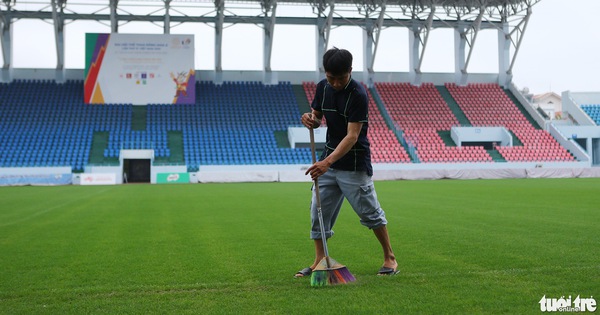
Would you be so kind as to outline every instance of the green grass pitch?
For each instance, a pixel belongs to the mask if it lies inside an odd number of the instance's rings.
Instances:
[[[308,238],[310,183],[239,183],[233,184],[7,187],[0,188],[0,314],[462,314],[534,314],[540,312],[539,301],[543,296],[557,298],[564,296],[600,297],[600,179],[579,179],[439,180],[435,181],[384,181],[375,183],[380,201],[388,217],[390,234],[402,273],[393,277],[379,277],[375,275],[382,263],[381,249],[371,231],[362,226],[346,202],[335,229],[336,234],[329,242],[331,256],[348,267],[358,281],[345,285],[311,288],[308,279],[294,279],[293,274],[313,260],[313,244]]]

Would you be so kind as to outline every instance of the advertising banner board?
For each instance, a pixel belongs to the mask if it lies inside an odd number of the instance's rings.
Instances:
[[[84,97],[85,104],[131,104],[136,105],[159,104],[195,104],[194,35],[150,34],[125,34],[113,33],[109,34],[87,33],[86,38]]]
[[[157,176],[157,183],[190,183],[190,180],[189,173],[158,173]]]

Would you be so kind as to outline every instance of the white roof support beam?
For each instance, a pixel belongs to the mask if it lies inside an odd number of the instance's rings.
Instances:
[[[379,42],[380,36],[382,30],[386,7],[387,0],[384,0],[380,5],[380,10],[378,19],[374,22],[366,16],[363,39],[364,38],[364,59],[363,66],[364,64],[363,75],[364,75],[363,82],[366,82],[368,88],[374,87],[374,78],[375,74],[374,67],[375,59]]]
[[[524,36],[532,11],[531,5],[540,0],[533,0],[534,2],[525,10],[525,14],[522,18],[512,29],[508,21],[508,10],[505,9],[503,13],[502,24],[502,28],[498,30],[499,65],[499,85],[506,87],[510,85],[513,75],[512,71],[523,40]],[[511,47],[514,49],[512,57],[510,51]]]
[[[504,22],[501,29],[498,30],[498,58],[499,68],[498,72],[499,76],[498,80],[500,85],[505,86],[512,80],[512,76],[509,72],[510,66],[510,47],[511,47],[509,27],[508,22]]]
[[[170,34],[170,8],[171,0],[163,0],[164,2],[165,13],[164,16],[164,22],[163,29],[164,34]]]
[[[1,30],[0,35],[0,39],[2,50],[3,62],[3,66],[1,70],[1,82],[12,82],[12,53],[13,49],[12,44],[12,7],[15,3],[13,1],[3,0],[3,5],[6,5],[6,10],[2,10],[2,6],[0,6],[0,26]]]
[[[317,34],[316,39],[316,82],[325,77],[325,71],[322,64],[322,58],[328,47],[330,32],[333,20],[335,5],[333,0],[325,1],[322,0],[315,3],[311,3],[313,10],[317,12],[316,23],[316,30]],[[326,16],[325,13],[328,7],[329,10]]]
[[[522,42],[532,11],[531,7],[528,7],[526,15],[516,27],[510,33],[511,42],[514,46],[514,52],[508,70],[506,71],[508,78],[506,84],[500,84],[506,86],[512,79],[512,70],[514,66],[518,53],[519,53]]]
[[[413,36],[409,36],[410,56],[410,63],[409,76],[412,84],[418,86],[422,84],[422,73],[421,69],[430,33],[432,30],[433,19],[435,15],[436,8],[432,5],[427,19],[424,23],[415,16],[412,21],[411,31]]]
[[[220,85],[223,83],[222,55],[222,45],[223,33],[224,17],[225,5],[224,0],[214,0],[215,7],[216,11],[215,22],[214,20],[215,26],[215,75],[214,80],[215,84]]]
[[[58,72],[64,72],[65,50],[64,28],[65,22],[84,20],[101,22],[109,21],[111,33],[118,33],[119,23],[142,22],[157,24],[164,23],[164,33],[170,33],[171,23],[202,23],[215,27],[215,84],[221,84],[223,75],[222,62],[222,44],[224,24],[253,24],[264,28],[264,60],[265,82],[275,82],[271,76],[271,58],[275,23],[282,25],[306,25],[315,26],[317,32],[316,47],[316,81],[323,77],[322,57],[328,46],[331,27],[352,26],[363,28],[364,52],[364,72],[368,75],[364,80],[370,86],[373,76],[381,29],[389,27],[407,28],[412,33],[409,37],[410,68],[409,75],[412,84],[420,85],[422,68],[430,32],[435,28],[455,29],[455,50],[457,81],[461,83],[468,82],[468,69],[479,30],[497,29],[499,45],[499,84],[505,86],[512,81],[512,72],[531,13],[531,7],[542,0],[399,0],[395,1],[379,0],[289,0],[281,3],[313,6],[313,16],[275,16],[277,0],[226,0],[213,0],[214,8],[204,0],[182,0],[90,1],[85,12],[76,12],[81,3],[74,3],[72,7],[67,7],[67,0],[51,0],[51,5],[44,5],[38,0],[0,0],[0,42],[2,46],[3,65],[0,79],[4,82],[10,81],[13,64],[12,39],[12,21],[23,19],[53,20],[55,28]],[[237,10],[237,3],[254,11],[260,5],[264,14],[239,15],[225,9],[231,4],[233,10]],[[120,14],[117,12],[127,12],[126,8],[139,6],[155,8],[150,14]],[[357,6],[358,15],[345,13],[350,5]],[[335,3],[344,12],[335,17]],[[199,15],[187,15],[186,12],[201,12]],[[62,74],[56,74],[60,82]],[[33,7],[39,10],[27,10]]]
[[[486,8],[482,7],[476,19],[472,24],[470,28],[465,32],[464,36],[467,44],[468,50],[467,58],[465,62],[464,72],[467,73],[467,71],[470,61],[475,43],[476,43],[477,36],[479,32],[483,16]]]
[[[110,21],[111,33],[118,33],[118,24],[117,13],[118,1],[120,0],[110,0],[109,6],[110,10]]]
[[[264,69],[263,76],[263,84],[277,84],[277,78],[274,78],[271,66],[271,58],[273,45],[274,33],[274,29],[276,22],[276,16],[277,0],[263,0],[261,4],[264,15],[264,21],[263,28],[264,26],[263,39],[263,65]]]
[[[481,28],[481,25],[485,11],[485,7],[480,7],[479,12],[474,21],[467,26],[464,22],[458,21],[458,25],[455,29],[455,66],[456,84],[461,85],[466,85],[468,81],[468,68],[478,34]],[[467,50],[466,59],[465,58],[465,51]]]
[[[52,0],[51,3],[55,37],[57,57],[56,76],[56,83],[65,83],[65,68],[64,64],[65,58],[65,50],[64,27],[64,21],[63,12],[66,5],[66,0]]]

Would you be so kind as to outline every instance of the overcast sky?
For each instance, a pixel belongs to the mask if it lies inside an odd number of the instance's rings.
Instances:
[[[533,7],[533,13],[526,30],[524,40],[516,60],[513,82],[520,88],[528,87],[532,93],[539,94],[551,91],[559,93],[568,89],[575,92],[592,91],[600,92],[600,21],[597,17],[600,7],[600,0],[543,0]],[[18,20],[13,25],[13,68],[51,68],[56,66],[56,55],[53,29],[51,23],[35,20]],[[315,51],[315,26],[300,26],[276,25],[271,64],[273,70],[314,70],[317,62]],[[263,66],[262,29],[255,25],[239,24],[229,26],[223,31],[223,70],[261,70]],[[376,57],[375,71],[392,71],[407,72],[409,67],[408,50],[408,29],[395,27],[383,29]],[[422,68],[423,72],[454,72],[453,31],[449,29],[435,29],[430,36]],[[77,21],[67,24],[65,32],[66,56],[65,64],[67,69],[84,68],[84,33],[106,33],[110,31],[109,26],[95,22]],[[196,68],[202,70],[214,70],[214,29],[208,25],[186,23],[173,26],[171,33],[194,34],[196,43]],[[498,71],[497,32],[493,30],[486,30],[479,33],[469,68],[470,73],[494,73]],[[363,69],[362,29],[358,27],[338,27],[331,30],[329,45],[349,49],[355,56],[354,69]],[[145,23],[134,22],[119,26],[119,33],[162,33],[162,26]],[[280,5],[277,12],[284,10]],[[40,51],[39,47],[49,47]],[[298,6],[293,10],[302,10]]]
[[[527,29],[522,47],[516,62],[513,81],[520,87],[529,86],[532,91],[536,93],[547,91],[553,91],[559,93],[566,90],[577,92],[591,91],[600,92],[600,20],[597,15],[600,10],[600,0],[543,0],[534,6],[532,16]]]

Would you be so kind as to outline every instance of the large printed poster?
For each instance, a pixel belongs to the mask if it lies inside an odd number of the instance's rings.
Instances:
[[[86,38],[86,63],[84,89],[85,104],[132,104],[136,105],[159,104],[195,104],[194,35],[148,34],[107,34],[87,33]]]

